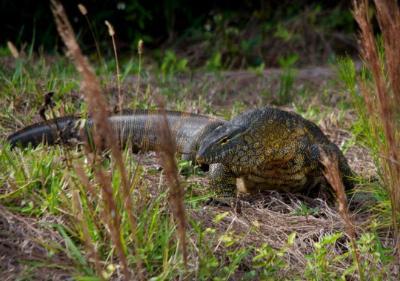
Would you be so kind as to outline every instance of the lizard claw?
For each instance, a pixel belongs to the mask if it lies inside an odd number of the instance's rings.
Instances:
[[[204,203],[208,206],[225,207],[231,207],[232,205],[227,201],[222,199],[218,199],[211,197]]]

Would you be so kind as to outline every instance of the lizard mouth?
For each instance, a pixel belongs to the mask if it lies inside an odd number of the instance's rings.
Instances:
[[[200,155],[198,155],[200,154],[196,155],[196,162],[199,164],[206,164],[206,159]]]
[[[230,150],[222,152],[220,155],[209,156],[207,157],[202,155],[201,153],[196,155],[196,162],[199,164],[210,164],[220,162],[226,162],[228,158],[232,151]]]

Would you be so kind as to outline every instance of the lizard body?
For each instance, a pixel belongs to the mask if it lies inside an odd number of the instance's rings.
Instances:
[[[318,126],[297,114],[270,107],[252,110],[237,116],[230,121],[194,114],[167,111],[166,115],[169,126],[177,144],[177,152],[183,155],[185,159],[195,160],[199,164],[205,164],[210,166],[210,185],[221,197],[232,197],[238,191],[254,192],[271,189],[293,192],[308,190],[319,185],[327,185],[322,172],[322,167],[319,161],[321,149],[333,154],[338,158],[340,171],[346,187],[350,188],[352,184],[350,179],[352,173],[340,149],[325,136]],[[122,145],[131,145],[137,150],[155,150],[160,142],[158,135],[160,123],[163,117],[161,111],[153,111],[139,110],[127,115],[117,115],[109,117],[109,121],[114,131],[117,135]],[[43,141],[49,144],[62,143],[74,138],[81,140],[85,139],[79,129],[80,118],[74,117],[62,117],[29,126],[9,136],[8,140],[13,147],[18,144],[22,146],[37,145]],[[91,136],[92,122],[89,118],[84,125],[86,136]]]

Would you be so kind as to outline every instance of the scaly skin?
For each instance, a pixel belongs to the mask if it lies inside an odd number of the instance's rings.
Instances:
[[[34,147],[41,143],[45,143],[49,145],[60,144],[67,144],[74,140],[81,142],[90,138],[93,132],[93,123],[91,119],[84,120],[78,117],[72,116],[61,117],[28,126],[10,135],[7,140],[13,148],[14,146],[26,147],[30,145]],[[157,110],[129,110],[117,115],[110,116],[108,119],[112,128],[118,139],[121,146],[130,145],[135,152],[139,151],[153,151],[157,149],[161,141],[159,137],[160,127],[163,122],[163,113]],[[225,121],[210,117],[188,113],[171,111],[166,111],[165,114],[172,134],[175,138],[178,153],[186,159],[194,161],[201,140],[217,126],[225,123]]]
[[[178,151],[186,159],[194,160],[195,156],[198,163],[210,165],[210,186],[220,197],[231,198],[235,196],[237,191],[254,192],[272,189],[290,192],[306,191],[320,185],[327,187],[327,183],[322,173],[322,167],[319,161],[321,149],[332,155],[337,156],[341,173],[346,187],[351,189],[352,185],[351,179],[352,173],[345,158],[337,146],[331,142],[315,124],[296,114],[269,107],[251,110],[236,117],[229,122],[200,115],[176,112],[166,112],[167,119],[176,142]],[[162,116],[159,111],[133,111],[129,114],[111,116],[109,120],[122,145],[128,144],[139,150],[155,150],[160,142],[158,138],[159,127]],[[64,117],[30,126],[11,135],[8,139],[12,146],[19,144],[26,147],[29,143],[36,145],[44,140],[49,144],[64,143],[74,138],[80,140],[84,139],[78,129],[79,118],[73,117]],[[85,125],[86,136],[91,133],[92,124],[90,120]]]
[[[197,155],[198,162],[210,164],[210,174],[211,184],[218,194],[223,197],[233,197],[238,189],[250,192],[256,192],[271,189],[293,192],[310,190],[318,185],[326,186],[327,183],[322,173],[322,167],[320,163],[320,150],[324,149],[328,153],[336,155],[339,161],[339,167],[346,187],[351,189],[352,185],[350,178],[352,173],[345,158],[337,146],[331,142],[315,124],[303,118],[299,115],[274,108],[267,107],[262,109],[252,110],[238,116],[229,122],[220,126],[204,139]]]

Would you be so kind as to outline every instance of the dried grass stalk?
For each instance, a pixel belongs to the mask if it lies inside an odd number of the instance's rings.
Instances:
[[[395,232],[395,247],[400,261],[400,229],[399,225],[400,209],[400,148],[398,145],[400,141],[400,58],[400,10],[396,1],[390,0],[375,0],[378,24],[382,33],[384,52],[383,57],[379,52],[377,41],[374,35],[373,28],[370,20],[369,7],[369,1],[365,0],[354,0],[354,16],[360,28],[360,40],[362,57],[367,65],[372,74],[375,90],[370,90],[366,81],[362,81],[361,91],[370,114],[371,122],[374,131],[383,131],[384,136],[383,140],[379,134],[374,134],[382,156],[380,160],[383,174],[383,180],[388,189],[390,197],[392,209],[392,219]],[[376,100],[377,106],[374,106]]]
[[[158,150],[158,154],[169,186],[169,199],[173,214],[178,225],[178,234],[185,266],[187,266],[187,254],[186,231],[186,215],[184,203],[184,191],[180,184],[177,165],[175,157],[176,153],[176,144],[172,135],[171,132],[163,105],[160,101],[160,106],[163,117],[159,127],[160,143]]]
[[[136,96],[139,96],[139,92],[141,84],[141,73],[142,57],[144,48],[144,44],[142,39],[140,39],[137,46],[138,54],[138,60],[139,58],[138,65],[138,75],[136,89]]]
[[[103,57],[102,58],[100,47],[96,39],[95,33],[91,23],[88,16],[88,11],[86,7],[81,3],[79,3],[78,6],[78,8],[80,12],[84,17],[88,26],[93,40],[95,44],[96,49],[99,62],[102,62],[104,66],[105,64]]]
[[[123,98],[121,93],[120,72],[118,56],[115,39],[115,30],[114,28],[109,21],[106,20],[105,23],[106,27],[107,25],[109,36],[111,37],[112,41],[113,48],[115,61],[116,63],[116,71],[117,83],[118,95],[118,99],[117,104],[119,113],[120,112],[122,112],[123,108]]]
[[[357,265],[360,278],[360,280],[365,280],[364,274],[362,269],[360,265],[360,257],[358,248],[356,242],[356,235],[355,226],[352,221],[351,217],[348,210],[347,202],[347,198],[345,192],[345,188],[343,184],[338,165],[338,160],[336,155],[329,155],[320,147],[321,160],[320,161],[323,165],[325,167],[324,171],[324,175],[327,180],[335,192],[339,207],[339,213],[345,224],[346,228],[346,232],[349,237],[352,245],[353,251],[353,256],[354,260]]]
[[[128,214],[131,230],[135,245],[137,245],[136,231],[137,227],[136,219],[133,212],[133,208],[131,200],[130,191],[127,175],[123,161],[122,153],[117,146],[116,138],[108,120],[107,103],[101,91],[100,85],[95,74],[86,58],[82,53],[78,44],[73,30],[69,22],[63,7],[60,2],[56,0],[52,0],[51,4],[52,11],[57,25],[57,29],[67,48],[67,53],[73,61],[77,70],[83,78],[82,82],[82,86],[85,97],[94,125],[94,131],[93,136],[95,147],[99,148],[104,147],[111,149],[111,153],[117,168],[121,174],[122,188],[122,194],[125,208]],[[113,192],[111,186],[111,178],[108,172],[103,171],[100,165],[94,165],[96,179],[100,186],[102,191],[102,197],[105,204],[105,208],[112,238],[126,279],[129,280],[131,277],[121,239],[120,224],[121,219],[113,196]],[[141,261],[137,254],[137,261],[138,277],[143,280],[143,269]]]

